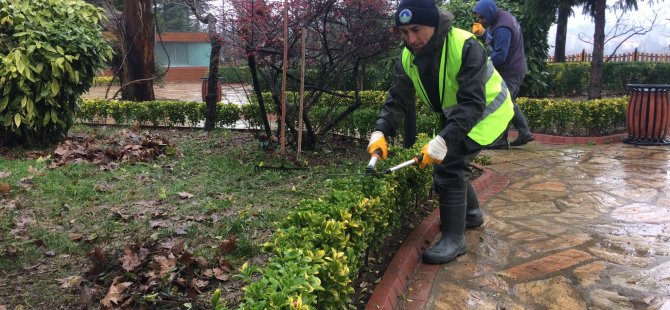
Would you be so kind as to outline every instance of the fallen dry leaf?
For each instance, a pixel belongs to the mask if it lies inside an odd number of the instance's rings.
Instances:
[[[56,280],[62,285],[59,287],[67,289],[79,286],[82,281],[82,280],[81,276],[70,276],[68,277]]]
[[[0,179],[8,177],[12,175],[12,172],[10,171],[0,171]]]
[[[94,190],[97,192],[101,193],[105,192],[109,192],[113,189],[113,185],[106,183],[98,183],[94,185]]]
[[[122,221],[126,222],[130,219],[130,215],[120,212],[122,211],[118,211],[114,214],[118,219],[119,217]]]
[[[214,272],[213,269],[206,269],[203,271],[203,275],[207,277],[212,277],[214,276]]]
[[[233,235],[228,238],[223,240],[219,247],[220,253],[222,254],[226,254],[231,252],[235,248],[236,244],[236,235]]]
[[[107,254],[105,249],[100,247],[95,247],[95,248],[88,252],[87,255],[91,260],[94,264],[96,266],[103,266],[107,261]]]
[[[89,288],[85,286],[80,290],[79,299],[79,304],[83,309],[87,309],[92,304],[94,299],[98,294],[98,290],[95,288]]]
[[[31,175],[30,177],[22,178],[18,181],[18,186],[25,190],[29,190],[32,189],[33,185],[32,178],[33,178]]]
[[[187,267],[194,263],[195,261],[191,253],[187,251],[186,251],[179,257],[178,262],[181,264]]]
[[[162,256],[158,256],[153,259],[159,264],[160,271],[159,269],[159,276],[163,277],[162,276],[172,271],[176,266],[176,259],[174,258],[170,258]]]
[[[194,197],[194,195],[190,193],[186,192],[179,192],[178,195],[181,199],[189,199]]]
[[[191,287],[195,289],[198,293],[202,293],[201,290],[202,289],[206,287],[209,283],[209,282],[205,280],[201,280],[196,278],[193,278],[190,283]]]
[[[195,260],[201,268],[205,268],[209,265],[206,259],[207,258],[201,257],[203,256],[199,256],[195,258]]]
[[[133,283],[129,282],[119,282],[123,277],[115,277],[106,295],[100,302],[101,306],[108,308],[112,308],[118,306],[125,298],[123,292]]]
[[[228,281],[230,278],[230,273],[222,269],[217,267],[218,268],[214,268],[213,271],[215,278],[221,281]]]
[[[154,228],[167,227],[168,225],[162,221],[150,221],[150,227],[156,229]]]
[[[227,272],[231,272],[233,269],[232,264],[227,260],[223,259],[219,259],[219,267],[223,270]]]
[[[40,173],[39,169],[34,168],[31,164],[28,168],[28,172],[31,174],[38,174]]]
[[[0,183],[0,193],[1,193],[5,194],[10,192],[11,188],[9,184],[7,183]]]
[[[124,255],[120,259],[123,269],[127,271],[133,271],[143,264],[146,258],[149,253],[149,250],[138,245],[126,245],[124,249]]]

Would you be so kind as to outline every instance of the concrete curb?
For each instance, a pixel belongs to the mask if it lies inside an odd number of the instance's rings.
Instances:
[[[418,306],[422,310],[428,298],[433,280],[440,265],[426,265],[421,263],[421,255],[425,248],[428,247],[439,231],[439,211],[437,208],[430,213],[402,244],[387,268],[381,280],[376,286],[366,306],[368,310],[383,309],[399,309],[400,298],[407,289],[409,280],[415,277],[422,277],[424,285],[420,287],[415,287],[408,297],[413,300],[413,305]],[[484,174],[471,183],[478,195],[480,202],[484,202],[507,186],[509,179],[483,167]]]

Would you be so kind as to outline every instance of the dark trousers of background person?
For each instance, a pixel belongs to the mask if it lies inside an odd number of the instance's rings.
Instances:
[[[512,76],[504,76],[503,79],[509,90],[512,98],[514,109],[514,115],[511,122],[518,131],[518,137],[508,145],[515,146],[523,145],[533,140],[533,137],[524,114],[516,102],[516,99],[521,85],[524,79],[525,73],[520,75]],[[508,147],[507,134],[507,129],[501,136],[498,141],[491,146],[491,148],[504,148]]]

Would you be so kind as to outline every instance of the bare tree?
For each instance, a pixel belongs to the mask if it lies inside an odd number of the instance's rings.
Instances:
[[[122,88],[122,95],[124,99],[136,101],[150,101],[155,99],[153,84],[155,70],[154,55],[155,30],[154,17],[151,2],[151,0],[124,0],[123,18],[125,29],[123,40],[123,48],[126,62],[124,73],[125,81],[129,81]]]
[[[197,0],[185,0],[187,5],[190,7],[192,12],[201,23],[207,24],[208,28],[208,34],[211,46],[209,68],[207,93],[205,97],[206,107],[205,124],[204,129],[209,131],[214,129],[216,120],[217,96],[218,70],[223,39],[217,28],[217,19],[214,14],[208,13],[206,15],[202,12],[201,7]]]
[[[604,43],[607,44],[618,40],[618,44],[612,51],[605,61],[609,61],[616,53],[623,43],[635,36],[641,36],[653,30],[657,24],[658,15],[655,11],[652,18],[647,19],[648,23],[640,24],[642,23],[631,22],[629,18],[626,17],[624,11],[615,11],[616,19],[614,26],[609,29],[605,35]],[[593,46],[593,37],[589,37],[584,33],[579,33],[578,38],[582,41]]]
[[[289,68],[297,68],[299,56],[298,47],[302,33],[309,33],[306,50],[306,60],[312,73],[305,83],[306,92],[304,103],[303,118],[306,131],[305,148],[315,147],[318,135],[327,133],[335,127],[339,121],[362,105],[360,94],[365,73],[365,64],[391,49],[398,41],[389,30],[392,19],[388,16],[391,11],[389,2],[384,0],[364,0],[344,1],[328,0],[315,2],[306,0],[291,1],[289,12],[289,34],[287,42],[282,42],[282,20],[276,2],[261,0],[231,0],[235,11],[227,16],[234,16],[233,26],[226,34],[240,48],[246,53],[256,94],[262,110],[264,105],[256,76],[257,72],[263,72],[272,94],[276,114],[281,115],[281,76],[283,64],[280,55],[284,43],[289,47]],[[324,116],[321,122],[315,124],[310,117],[310,111],[318,107]],[[286,125],[290,132],[296,133],[295,125],[297,117],[292,113],[288,115]],[[300,84],[300,78],[295,74],[288,74],[287,79],[290,84],[296,86]],[[320,105],[323,95],[328,95],[330,102],[324,105]]]

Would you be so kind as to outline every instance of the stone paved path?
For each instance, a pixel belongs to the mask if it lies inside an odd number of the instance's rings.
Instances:
[[[466,232],[467,254],[450,263],[440,266],[421,265],[410,285],[402,304],[402,309],[670,309],[670,147],[640,147],[619,143],[608,145],[552,146],[532,143],[522,148],[505,151],[486,151],[493,163],[489,168],[508,177],[511,184],[483,204],[487,222],[482,227]],[[421,290],[429,290],[426,300],[414,299]]]

